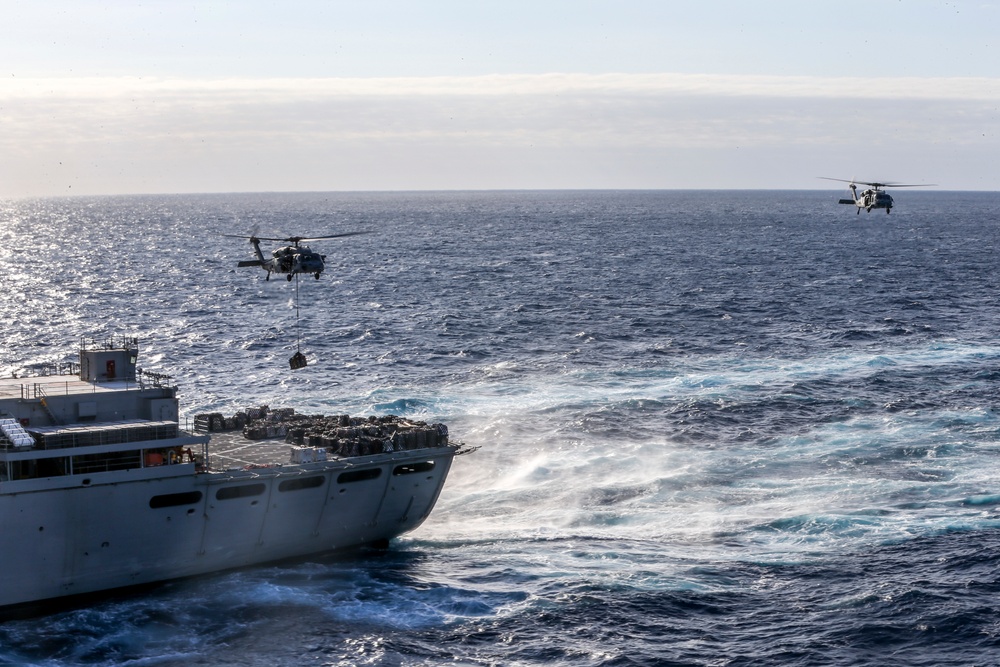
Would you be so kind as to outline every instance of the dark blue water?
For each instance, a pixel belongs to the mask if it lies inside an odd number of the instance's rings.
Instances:
[[[186,414],[266,403],[327,412],[404,414],[448,423],[454,436],[482,449],[457,461],[434,514],[419,530],[395,541],[389,551],[271,566],[180,582],[0,626],[0,665],[1000,665],[1000,342],[1000,194],[898,191],[891,216],[837,205],[841,192],[726,192],[551,192],[232,195],[0,201],[0,373],[69,360],[80,338],[127,332],[142,338],[141,366],[176,376]],[[319,235],[356,230],[370,234],[311,244],[328,255],[322,280],[302,280],[296,325],[295,285],[234,264],[249,257],[249,245],[222,234]],[[287,370],[298,340],[311,363],[304,371]]]

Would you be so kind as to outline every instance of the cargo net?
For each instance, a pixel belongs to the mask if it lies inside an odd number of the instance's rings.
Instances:
[[[195,415],[195,428],[204,431],[225,431],[242,430],[244,437],[254,440],[282,438],[290,445],[313,448],[340,457],[360,456],[449,445],[447,425],[438,423],[430,424],[423,421],[413,421],[394,415],[359,417],[344,415],[327,416],[298,414],[291,408],[271,409],[267,406],[239,411],[230,418],[218,413]]]

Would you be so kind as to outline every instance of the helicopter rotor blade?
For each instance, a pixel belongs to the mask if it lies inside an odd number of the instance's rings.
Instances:
[[[869,182],[859,181],[855,179],[843,179],[827,177],[817,177],[817,178],[842,182],[849,183],[851,186],[860,184],[861,185],[865,185],[873,187],[883,187],[888,184],[883,183]]]
[[[225,234],[226,237],[239,238],[249,240],[250,243],[258,243],[261,241],[288,242],[294,243],[296,245],[301,238],[299,237],[284,238],[274,237],[264,237],[253,235],[249,236],[243,235],[233,235]]]
[[[867,183],[858,181],[864,185],[868,185],[876,189],[908,187],[931,187],[937,184],[905,184],[890,182],[875,182]]]
[[[935,186],[935,184],[901,184],[889,182],[866,182],[853,179],[849,180],[829,177],[817,177],[821,179],[845,182],[852,184],[857,184],[864,185],[876,188],[897,187],[928,187]]]
[[[225,234],[222,235],[226,237],[248,239],[256,239],[260,241],[272,241],[292,243],[296,244],[303,241],[309,241],[339,238],[372,233],[371,231],[366,230],[362,231],[357,231],[321,236],[309,237],[295,236],[279,238],[280,237],[269,237]]]
[[[323,236],[305,237],[295,236],[282,239],[271,239],[273,240],[277,240],[294,243],[298,243],[304,241],[311,241],[329,239],[347,237],[372,233],[369,231],[365,230],[363,231],[355,231]]]

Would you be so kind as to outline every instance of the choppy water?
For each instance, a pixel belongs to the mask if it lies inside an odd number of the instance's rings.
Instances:
[[[263,403],[329,412],[389,412],[448,422],[453,435],[482,449],[457,461],[434,514],[418,531],[395,541],[390,551],[253,569],[162,586],[150,592],[0,625],[0,664],[85,665],[1000,665],[1000,421],[997,410],[1000,369],[1000,194],[899,191],[893,213],[860,214],[835,203],[841,192],[817,192],[553,192],[242,195],[65,199],[0,202],[0,372],[69,360],[79,339],[123,332],[141,336],[143,368],[175,375],[187,414]],[[293,284],[233,266],[248,257],[249,245],[221,234],[317,235],[358,229],[371,234],[314,244],[328,254],[324,277],[300,281],[301,321],[296,330]],[[312,364],[301,372],[287,370],[298,337]]]

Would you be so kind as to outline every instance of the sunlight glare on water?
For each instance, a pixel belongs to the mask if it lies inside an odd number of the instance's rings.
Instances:
[[[995,648],[1000,486],[996,385],[1000,375],[1000,274],[995,196],[985,193],[908,193],[889,217],[847,215],[827,193],[622,192],[340,193],[50,199],[1,202],[0,373],[27,373],[46,364],[73,361],[78,340],[128,332],[141,338],[140,365],[178,381],[184,416],[265,404],[331,414],[393,413],[448,424],[453,438],[480,449],[457,459],[436,508],[423,525],[384,552],[272,566],[170,585],[152,593],[0,630],[1,657],[9,662],[115,664],[305,664],[307,658],[331,664],[735,664],[747,656],[806,664],[858,664],[857,651],[893,647],[899,664],[975,664],[977,652]],[[302,280],[297,323],[293,285],[235,265],[251,253],[247,242],[223,236],[253,231],[279,235],[371,230],[371,234],[323,242],[328,267],[320,280]],[[287,360],[300,343],[311,364],[291,373]]]

